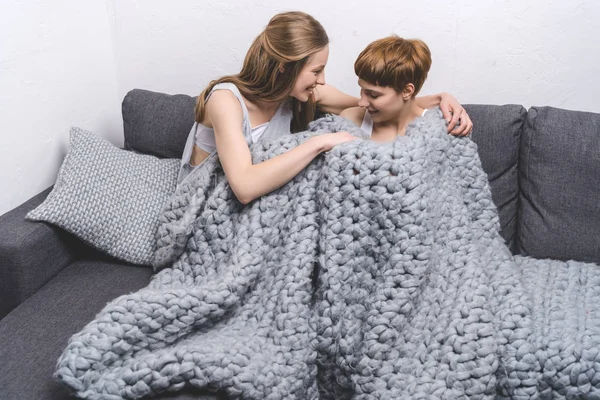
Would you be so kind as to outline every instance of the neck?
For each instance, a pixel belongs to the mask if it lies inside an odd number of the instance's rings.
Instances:
[[[271,114],[275,112],[278,107],[282,104],[282,101],[268,101],[256,99],[252,100],[245,98],[244,99],[249,110],[253,109],[265,114]]]
[[[273,110],[279,107],[283,102],[284,101],[272,101],[260,100],[256,100],[254,103],[259,107],[264,110]]]

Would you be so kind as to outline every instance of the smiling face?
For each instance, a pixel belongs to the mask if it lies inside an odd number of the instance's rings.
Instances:
[[[421,88],[426,78],[431,65],[431,55],[428,47],[423,41],[416,39],[405,39],[392,35],[372,42],[360,53],[354,65],[354,69],[359,81],[361,92],[359,105],[369,110],[375,122],[385,122],[400,118],[404,114],[410,112],[411,102]]]
[[[358,79],[358,83],[361,88],[360,97],[358,105],[368,110],[374,122],[379,122],[391,120],[398,117],[406,106],[408,102],[405,98],[407,93],[399,92],[392,88],[387,86],[380,86],[369,83],[362,79]]]
[[[290,95],[302,102],[308,101],[309,97],[312,96],[313,90],[317,85],[325,85],[324,70],[328,60],[329,51],[329,47],[328,45],[310,56],[306,64],[300,72],[297,78],[293,89]]]

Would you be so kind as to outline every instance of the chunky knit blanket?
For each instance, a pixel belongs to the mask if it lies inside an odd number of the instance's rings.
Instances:
[[[58,363],[56,375],[80,397],[94,399],[130,399],[183,388],[186,384],[222,391],[234,399],[389,399],[578,398],[578,394],[600,397],[598,307],[591,299],[599,295],[600,274],[589,265],[513,258],[498,233],[498,217],[472,140],[448,136],[439,109],[419,118],[408,127],[407,136],[385,144],[362,139],[339,146],[315,160],[287,185],[245,206],[238,202],[228,185],[217,158],[210,158],[179,186],[165,212],[157,235],[156,274],[146,289],[114,299],[83,331],[73,336]],[[338,116],[318,120],[309,131],[255,144],[252,150],[256,163],[282,153],[322,131],[350,130],[360,136],[360,131]],[[543,291],[534,282],[543,279]]]

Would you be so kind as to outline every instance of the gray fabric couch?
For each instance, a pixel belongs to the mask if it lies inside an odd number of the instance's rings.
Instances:
[[[466,105],[475,126],[472,138],[477,144],[484,168],[489,177],[494,200],[499,209],[502,234],[513,253],[539,258],[568,259],[600,263],[600,114],[564,110],[548,107],[533,107],[528,111],[520,105]],[[48,224],[25,221],[24,215],[43,201],[50,188],[0,217],[0,399],[68,399],[70,394],[52,378],[56,361],[71,335],[79,331],[113,298],[146,286],[152,274],[152,268],[129,265],[99,253],[68,233]],[[194,98],[183,95],[169,95],[134,89],[125,97],[122,107],[126,149],[172,159],[180,156],[193,119]],[[165,395],[159,398],[184,399],[198,398],[215,399],[224,396],[189,388],[180,393]]]

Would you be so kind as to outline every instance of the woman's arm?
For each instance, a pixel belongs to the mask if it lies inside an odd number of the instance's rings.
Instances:
[[[415,98],[415,102],[420,108],[427,109],[433,108],[439,106],[442,101],[442,97],[445,93],[441,93],[439,94],[419,96]]]
[[[439,94],[416,97],[416,103],[419,107],[427,109],[440,106],[444,117],[448,123],[448,132],[454,135],[466,136],[472,132],[473,125],[466,111],[454,96],[448,93],[443,92]],[[349,95],[330,85],[326,84],[316,88],[315,93],[315,100],[318,106],[323,112],[337,114],[339,115],[343,110],[358,106],[358,98]],[[457,125],[460,119],[460,125]]]
[[[356,97],[349,95],[330,85],[326,84],[321,86],[316,86],[314,93],[316,103],[320,110],[326,113],[330,113],[338,115],[347,108],[357,107],[359,99]]]
[[[207,114],[215,133],[217,151],[226,176],[233,191],[240,202],[245,204],[280,187],[292,179],[314,159],[321,152],[328,151],[337,144],[356,139],[355,137],[346,132],[341,132],[316,136],[286,153],[255,165],[252,164],[251,153],[241,130],[243,114],[238,100],[229,91],[221,90],[212,94],[207,104]]]

